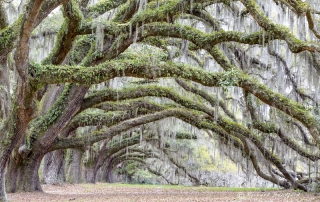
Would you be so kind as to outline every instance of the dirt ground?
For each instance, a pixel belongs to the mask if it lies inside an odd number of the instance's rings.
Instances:
[[[186,202],[190,201],[199,202],[226,202],[224,201],[241,202],[243,201],[248,202],[295,202],[306,201],[304,202],[318,201],[320,202],[320,195],[316,195],[313,193],[303,193],[290,190],[276,191],[245,191],[241,192],[237,191],[217,191],[216,189],[204,188],[181,187],[171,188],[159,185],[160,186],[136,185],[117,185],[101,183],[93,185],[84,184],[76,185],[67,184],[61,185],[43,185],[44,192],[28,193],[18,193],[8,194],[9,201],[17,202],[43,202],[52,201],[99,202],[111,201],[114,202],[164,202]]]

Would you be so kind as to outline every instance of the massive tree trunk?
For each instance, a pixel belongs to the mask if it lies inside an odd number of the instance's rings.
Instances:
[[[58,151],[50,152],[45,155],[44,159],[43,176],[43,183],[46,184],[61,184],[65,182],[66,181],[65,170],[65,166],[64,151],[62,150],[56,150]]]
[[[18,177],[17,187],[16,191],[20,192],[21,191],[25,192],[42,191],[42,187],[41,186],[38,172],[43,155],[33,155],[26,159],[26,162],[22,164],[20,170],[22,171]]]
[[[67,90],[65,96],[71,100],[66,102],[66,107],[63,109],[60,108],[61,112],[61,116],[57,117],[58,120],[49,128],[45,131],[41,131],[41,129],[39,133],[32,134],[41,137],[35,143],[31,142],[33,145],[32,149],[26,152],[27,155],[24,155],[22,160],[20,161],[19,170],[21,171],[17,179],[17,185],[16,189],[13,181],[12,184],[11,190],[16,191],[42,191],[39,178],[38,172],[42,159],[49,149],[51,145],[55,138],[66,124],[70,121],[72,117],[79,109],[83,98],[87,88],[77,87],[73,88],[72,88],[71,92]],[[56,167],[58,170],[62,165]],[[39,123],[39,124],[41,128],[41,123]],[[57,102],[59,103],[59,98]]]

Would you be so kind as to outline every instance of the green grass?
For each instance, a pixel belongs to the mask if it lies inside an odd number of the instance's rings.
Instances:
[[[251,188],[231,187],[232,188],[226,187],[215,187],[197,186],[193,186],[173,185],[160,185],[140,184],[127,184],[111,183],[113,184],[107,183],[98,183],[96,184],[81,184],[82,187],[91,189],[98,188],[110,187],[114,187],[125,188],[123,187],[132,188],[155,189],[160,189],[158,188],[167,189],[176,189],[183,190],[204,191],[208,191],[217,192],[221,191],[240,192],[244,192],[265,191],[271,191],[280,190],[276,188]]]

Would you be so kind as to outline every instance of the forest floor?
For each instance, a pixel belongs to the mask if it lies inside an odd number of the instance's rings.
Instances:
[[[117,202],[189,202],[224,202],[228,201],[237,202],[297,202],[303,201],[307,202],[316,201],[320,201],[320,195],[313,193],[306,193],[289,190],[269,190],[265,191],[257,189],[225,188],[199,187],[170,186],[156,185],[132,185],[116,184],[98,183],[96,184],[81,184],[47,185],[43,185],[44,192],[22,193],[18,193],[8,194],[9,200],[13,202],[45,202],[49,201],[102,202],[108,201]]]

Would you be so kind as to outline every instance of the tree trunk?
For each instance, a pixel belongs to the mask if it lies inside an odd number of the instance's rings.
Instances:
[[[94,168],[93,168],[89,166],[90,167],[85,167],[84,176],[84,181],[90,183],[95,183],[94,174]]]
[[[83,152],[79,150],[73,149],[72,152],[72,160],[68,173],[68,182],[73,183],[80,183],[81,175],[81,163]]]
[[[110,183],[114,183],[114,180],[112,170],[112,166],[108,165],[104,168],[106,168],[105,171],[106,177],[105,175],[106,182]]]
[[[62,150],[56,150],[58,151],[51,152],[45,155],[44,161],[43,176],[43,180],[44,184],[61,184],[65,183],[66,179],[65,174],[65,166],[64,151]]]
[[[96,167],[94,171],[94,176],[95,182],[102,182],[102,170],[100,166],[97,170]]]
[[[103,157],[99,156],[95,163],[93,170],[93,177],[91,182],[94,183],[97,181],[101,181],[101,169],[100,169],[103,164],[102,160],[101,160],[102,158]]]
[[[6,170],[6,166],[7,165],[3,164],[1,165],[0,166],[0,202],[2,202],[7,201],[7,197],[5,187],[5,182]]]
[[[25,163],[21,165],[21,171],[18,177],[18,180],[17,187],[16,191],[21,192],[26,191],[24,192],[42,191],[42,190],[39,177],[38,172],[43,155],[35,155],[37,156],[32,156],[28,158],[28,159]]]
[[[15,192],[17,187],[18,177],[20,174],[19,163],[20,161],[18,160],[16,161],[12,159],[9,159],[8,166],[8,171],[6,177],[6,191],[9,193],[13,193]]]

